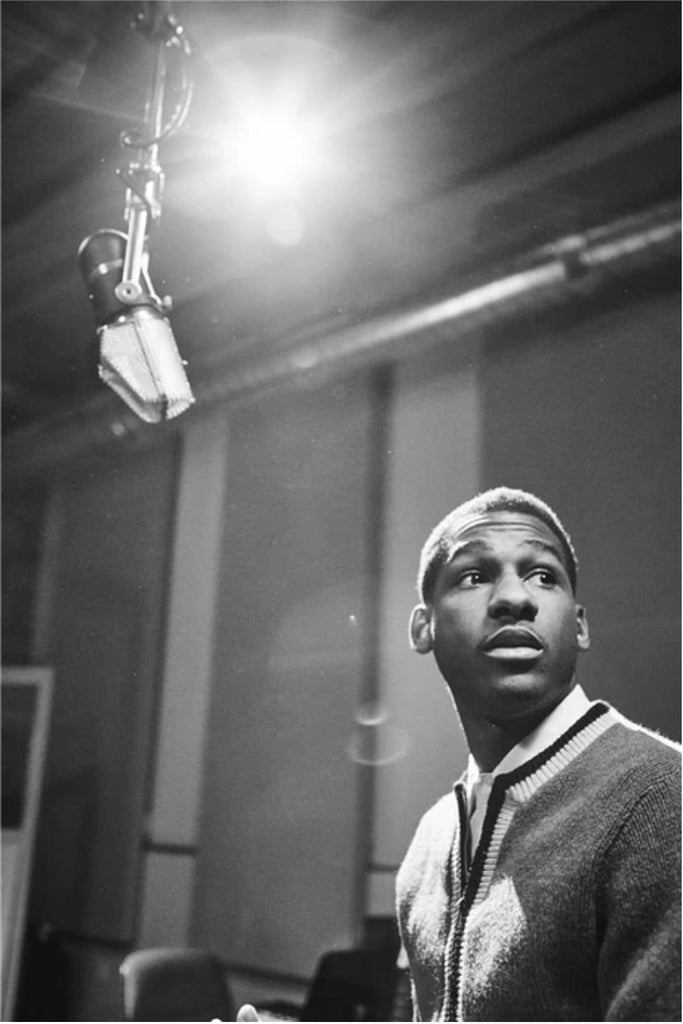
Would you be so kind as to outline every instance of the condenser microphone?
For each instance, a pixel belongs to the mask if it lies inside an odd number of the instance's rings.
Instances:
[[[149,423],[164,421],[180,415],[195,401],[167,314],[170,307],[170,299],[161,300],[155,293],[145,269],[142,273],[140,281],[132,286],[122,280],[128,235],[114,229],[103,229],[85,238],[78,249],[78,264],[94,310],[99,342],[99,376],[140,418]]]

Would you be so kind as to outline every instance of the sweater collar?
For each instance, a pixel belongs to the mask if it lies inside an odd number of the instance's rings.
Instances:
[[[468,801],[471,805],[475,787],[483,785],[490,787],[496,776],[513,771],[532,759],[550,746],[580,719],[592,705],[582,688],[576,684],[569,693],[538,726],[511,749],[492,771],[488,773],[480,772],[476,762],[471,754],[469,755],[465,780],[465,785]]]

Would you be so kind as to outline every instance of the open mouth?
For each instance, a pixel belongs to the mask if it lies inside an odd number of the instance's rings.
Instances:
[[[513,627],[507,626],[498,630],[484,642],[483,646],[484,654],[497,660],[508,661],[524,661],[537,660],[543,652],[543,644],[533,631],[525,627]]]

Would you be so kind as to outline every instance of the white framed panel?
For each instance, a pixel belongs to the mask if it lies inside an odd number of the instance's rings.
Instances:
[[[2,667],[2,975],[2,1020],[12,1021],[20,967],[30,882],[47,743],[53,680],[53,670],[45,667]]]

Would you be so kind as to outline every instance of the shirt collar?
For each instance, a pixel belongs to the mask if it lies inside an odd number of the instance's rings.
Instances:
[[[576,722],[580,719],[589,708],[591,704],[582,688],[577,684],[540,724],[509,751],[490,773],[481,773],[471,753],[469,756],[465,783],[468,798],[471,802],[474,786],[481,782],[492,783],[493,778],[500,774],[512,771],[540,753],[553,743]]]

